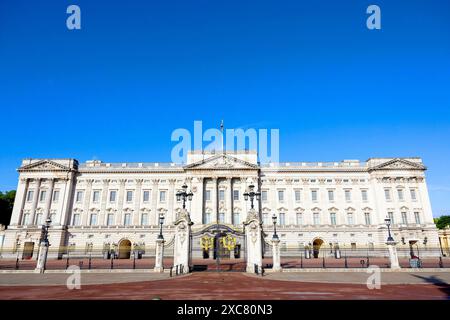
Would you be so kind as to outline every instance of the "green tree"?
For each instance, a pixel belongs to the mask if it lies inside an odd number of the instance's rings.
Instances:
[[[4,193],[0,191],[0,224],[7,225],[9,225],[12,213],[16,192],[15,190],[11,190]]]
[[[438,218],[435,219],[435,223],[438,229],[444,229],[445,227],[450,226],[450,216],[446,215],[447,216],[442,216]]]

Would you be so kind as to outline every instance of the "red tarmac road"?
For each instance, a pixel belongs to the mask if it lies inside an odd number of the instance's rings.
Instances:
[[[414,299],[424,300],[433,299],[450,299],[450,285],[441,284],[382,285],[380,289],[369,290],[365,285],[353,284],[312,283],[304,282],[271,280],[255,276],[251,276],[240,273],[230,273],[202,272],[165,280],[137,282],[116,284],[90,285],[83,285],[80,290],[70,290],[63,286],[2,286],[0,292],[0,299],[141,299],[148,300],[156,298],[175,300],[194,299],[194,300],[213,299],[235,300],[240,299],[296,300],[301,299],[391,299],[409,300]]]

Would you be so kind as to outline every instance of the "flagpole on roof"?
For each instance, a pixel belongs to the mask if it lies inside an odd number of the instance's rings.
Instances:
[[[221,134],[221,141],[222,153],[225,154],[224,143],[224,138],[223,134],[224,130],[224,122],[225,121],[221,120],[220,128]]]

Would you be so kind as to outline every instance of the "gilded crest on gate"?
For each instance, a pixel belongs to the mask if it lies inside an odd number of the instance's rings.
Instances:
[[[228,235],[222,238],[222,241],[223,247],[230,251],[234,249],[236,245],[236,238],[228,234]]]
[[[201,238],[201,246],[203,250],[207,251],[212,248],[213,248],[214,243],[214,239],[213,238],[206,235]]]

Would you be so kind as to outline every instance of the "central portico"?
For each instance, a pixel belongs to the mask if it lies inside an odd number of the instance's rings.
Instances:
[[[259,185],[259,169],[256,152],[237,152],[231,155],[223,153],[213,154],[207,154],[199,152],[190,152],[187,157],[188,163],[184,168],[186,175],[188,184],[194,193],[196,198],[193,202],[190,210],[194,223],[204,224],[217,223],[239,226],[245,220],[248,209],[248,205],[242,197],[250,184]],[[197,213],[201,213],[200,218]]]

